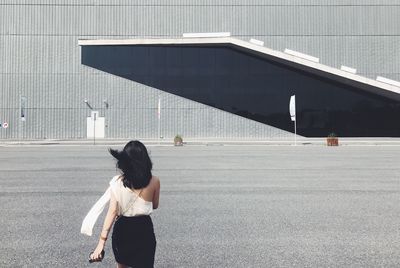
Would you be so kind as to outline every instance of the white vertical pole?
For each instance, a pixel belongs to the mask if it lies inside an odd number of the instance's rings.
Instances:
[[[295,141],[295,147],[297,144],[297,135],[296,114],[296,106],[295,95],[292,95],[290,99],[289,106],[289,110],[290,116],[292,121],[294,121],[295,135],[294,137]]]
[[[294,125],[295,129],[295,147],[297,144],[297,127],[296,120],[297,122],[296,117],[296,113],[295,115]]]
[[[20,95],[19,98],[19,111],[18,134],[20,142],[21,144],[23,137],[24,123],[26,119],[25,116],[26,103],[27,101],[25,96]]]
[[[96,113],[93,113],[93,127],[94,125],[93,130],[93,143],[94,141],[93,145],[95,145],[95,134],[96,136],[95,131],[95,127],[96,117]]]
[[[161,96],[159,96],[158,101],[158,111],[157,109],[158,117],[158,139],[160,145],[161,133]]]
[[[19,118],[18,123],[18,138],[20,145],[22,142],[21,134],[22,122],[21,114],[22,106],[22,97],[20,94],[19,99],[19,113],[18,120]]]

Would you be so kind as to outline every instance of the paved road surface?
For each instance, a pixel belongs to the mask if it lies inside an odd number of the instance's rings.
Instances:
[[[160,175],[162,188],[160,208],[152,215],[157,238],[156,267],[395,267],[400,265],[400,146],[342,146],[335,148],[311,146],[188,146],[180,148],[149,146],[154,164],[154,174]],[[0,147],[0,267],[115,267],[110,241],[107,246],[105,261],[101,264],[87,264],[88,253],[95,247],[101,224],[97,224],[94,237],[87,237],[79,233],[81,223],[88,210],[103,193],[109,180],[116,172],[113,159],[108,155],[106,146],[70,146],[49,145],[45,146]]]

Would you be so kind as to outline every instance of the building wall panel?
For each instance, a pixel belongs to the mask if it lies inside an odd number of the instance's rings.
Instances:
[[[9,120],[10,129],[0,131],[0,139],[37,138],[86,138],[86,118],[91,113],[82,100],[86,98],[106,116],[106,136],[110,138],[157,138],[157,102],[160,94],[163,102],[162,136],[171,137],[179,132],[186,137],[240,139],[292,138],[291,134],[169,94],[86,67],[81,65],[78,39],[168,37],[177,37],[186,32],[211,32],[230,31],[233,36],[246,40],[256,38],[264,41],[266,46],[281,51],[288,48],[319,57],[322,63],[339,68],[344,65],[356,68],[360,74],[373,78],[379,75],[400,81],[400,3],[395,0],[340,0],[336,1],[320,0],[283,1],[263,0],[170,0],[118,0],[68,0],[56,3],[50,0],[33,0],[28,2],[20,0],[1,0],[0,5],[0,120]],[[20,95],[26,96],[28,101],[27,121],[23,123],[18,121]],[[104,108],[104,100],[109,101],[109,109]]]

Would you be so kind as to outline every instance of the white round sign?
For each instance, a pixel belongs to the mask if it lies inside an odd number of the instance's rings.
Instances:
[[[9,123],[5,122],[2,124],[3,128],[8,128],[8,124]]]

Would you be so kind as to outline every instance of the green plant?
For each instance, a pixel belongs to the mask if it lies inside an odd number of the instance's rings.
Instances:
[[[332,132],[328,134],[328,138],[336,138],[337,137],[336,133]]]
[[[182,145],[183,145],[183,140],[181,135],[177,134],[174,138],[174,144],[179,146]]]

